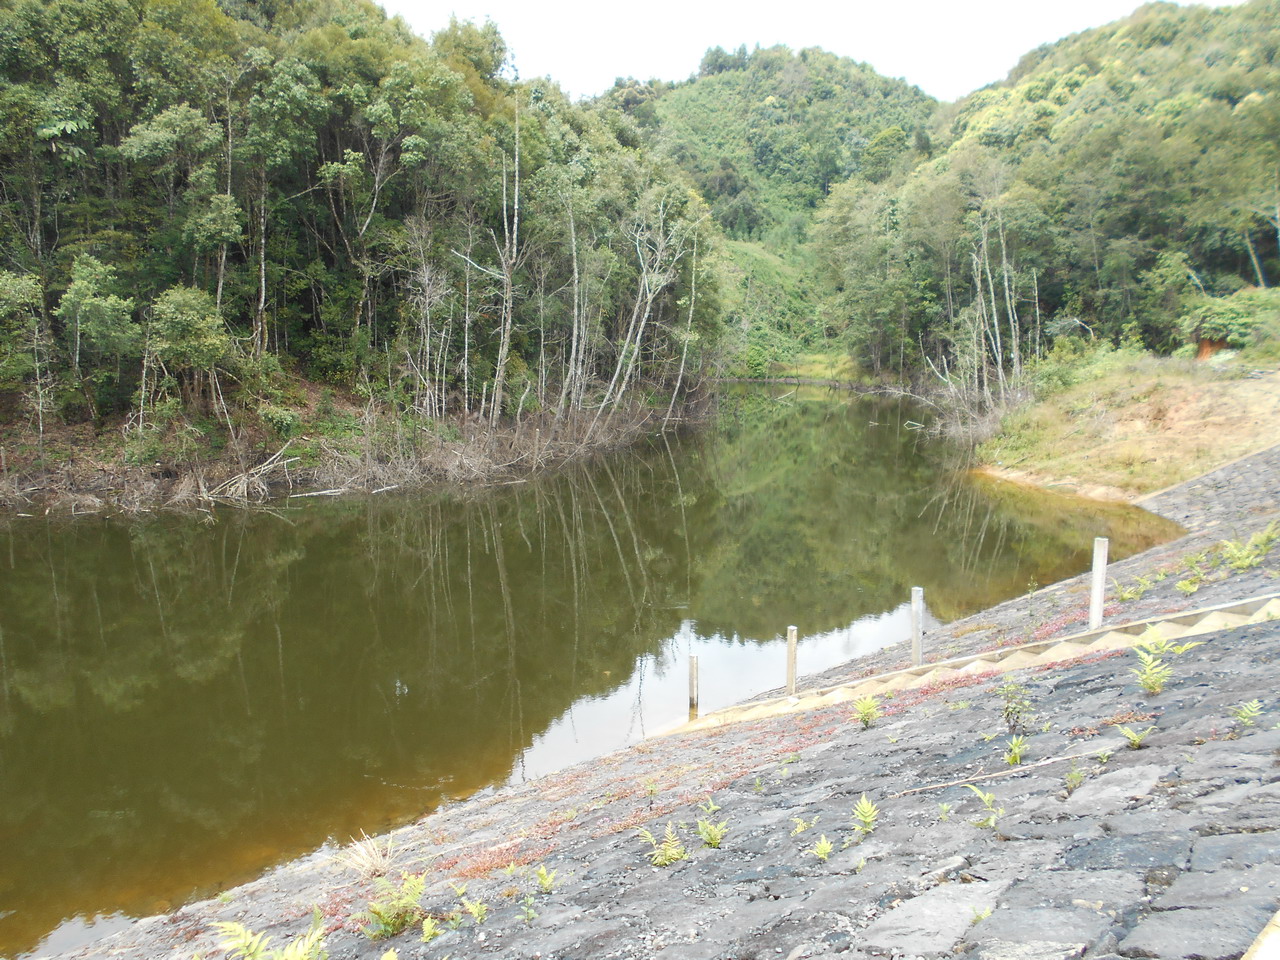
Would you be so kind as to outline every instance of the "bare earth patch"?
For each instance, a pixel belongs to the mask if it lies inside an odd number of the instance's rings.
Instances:
[[[1171,365],[1148,370],[1120,369],[1102,379],[1086,382],[1054,395],[1011,417],[998,437],[982,447],[980,472],[1010,481],[1052,487],[1100,499],[1132,501],[1280,442],[1280,371],[1256,371],[1243,376]]]

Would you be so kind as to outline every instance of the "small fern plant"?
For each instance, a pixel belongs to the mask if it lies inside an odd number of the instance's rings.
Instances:
[[[652,849],[645,854],[654,867],[666,867],[682,860],[688,859],[688,852],[675,829],[674,825],[669,821],[664,832],[663,840],[659,841],[648,829],[642,829],[637,832],[637,836],[649,844]]]
[[[1260,700],[1256,699],[1241,704],[1229,710],[1233,717],[1242,727],[1251,727],[1255,725],[1262,712],[1262,704]]]
[[[1076,759],[1072,759],[1071,766],[1064,778],[1064,784],[1068,795],[1070,795],[1084,783],[1087,777],[1086,771],[1080,767]]]
[[[405,874],[399,886],[384,877],[374,879],[376,894],[361,917],[364,922],[360,928],[371,940],[381,940],[395,936],[421,921],[424,915],[420,902],[426,887],[426,876],[421,874]]]
[[[1137,646],[1135,652],[1139,658],[1140,666],[1130,670],[1143,690],[1148,694],[1154,696],[1161,693],[1172,676],[1173,672],[1172,667],[1167,664],[1158,656],[1149,649]]]
[[[879,808],[867,796],[865,791],[852,809],[852,817],[854,821],[853,829],[859,842],[869,836],[874,832],[879,814]]]
[[[549,895],[554,892],[557,871],[555,869],[548,871],[544,863],[538,867],[535,874],[535,878],[542,893]]]
[[[1141,731],[1136,731],[1127,726],[1118,726],[1117,729],[1125,738],[1130,749],[1137,750],[1143,748],[1143,743],[1147,736],[1157,728],[1153,724]]]
[[[821,861],[826,862],[831,854],[834,850],[834,844],[823,834],[819,838],[812,847],[804,851],[813,855]]]
[[[723,821],[717,824],[708,819],[698,819],[696,826],[697,832],[705,847],[718,849],[728,831],[729,820]]]
[[[478,899],[473,900],[465,898],[460,898],[460,904],[465,912],[470,915],[476,926],[482,925],[488,917],[488,906]]]
[[[429,943],[441,935],[442,931],[438,918],[429,915],[424,917],[422,924],[422,929],[421,942],[425,943]]]
[[[308,932],[283,947],[274,949],[269,948],[270,938],[261,933],[255,933],[239,923],[228,921],[217,922],[212,925],[221,935],[219,946],[230,960],[325,960],[327,954],[324,949],[324,925],[322,916],[316,910]]]
[[[873,695],[869,694],[855,700],[853,705],[854,717],[861,725],[863,729],[868,729],[881,717],[881,712],[878,699]]]
[[[806,821],[803,817],[798,816],[794,816],[790,818],[795,825],[789,835],[796,836],[814,827],[820,818],[816,816],[811,820]]]

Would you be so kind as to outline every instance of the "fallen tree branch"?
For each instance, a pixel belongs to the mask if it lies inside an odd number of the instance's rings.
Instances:
[[[1021,773],[1039,767],[1066,761],[1096,756],[1098,750],[1087,753],[1069,755],[1053,758],[1048,758],[1028,764],[1021,764],[1010,769],[997,772],[914,788],[886,797],[885,800],[892,800],[919,793],[1003,777]]]

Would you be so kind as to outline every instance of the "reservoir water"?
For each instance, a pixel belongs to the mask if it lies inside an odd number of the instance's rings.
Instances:
[[[140,519],[0,518],[0,956],[74,944],[87,926],[162,911],[243,881],[290,857],[409,821],[448,801],[608,752],[680,722],[686,709],[688,655],[700,656],[704,711],[782,684],[784,629],[798,624],[802,675],[907,637],[906,605],[912,585],[924,586],[931,618],[949,620],[1086,569],[1093,537],[1110,536],[1112,557],[1122,557],[1177,535],[1178,527],[1142,511],[977,480],[953,465],[950,451],[915,427],[921,413],[906,405],[817,390],[744,387],[727,393],[711,426],[652,438],[638,448],[539,478],[477,492],[286,500],[268,510],[150,515]]]

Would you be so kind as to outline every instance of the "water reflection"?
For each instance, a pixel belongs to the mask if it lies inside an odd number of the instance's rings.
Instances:
[[[642,451],[467,499],[439,496],[285,505],[276,513],[221,513],[210,524],[182,516],[134,522],[11,520],[0,534],[0,954],[28,950],[69,914],[149,913],[247,878],[318,843],[406,821],[444,800],[615,748],[678,720],[686,708],[685,657],[701,657],[703,709],[724,705],[782,680],[776,637],[791,622],[802,630],[801,672],[845,659],[861,645],[905,637],[901,608],[912,585],[924,585],[933,613],[946,620],[1085,568],[1092,537],[1109,534],[1118,557],[1172,535],[1176,529],[1141,512],[988,487],[947,469],[919,433],[902,428],[913,412],[895,404],[754,390],[730,396],[717,429],[656,439]]]

